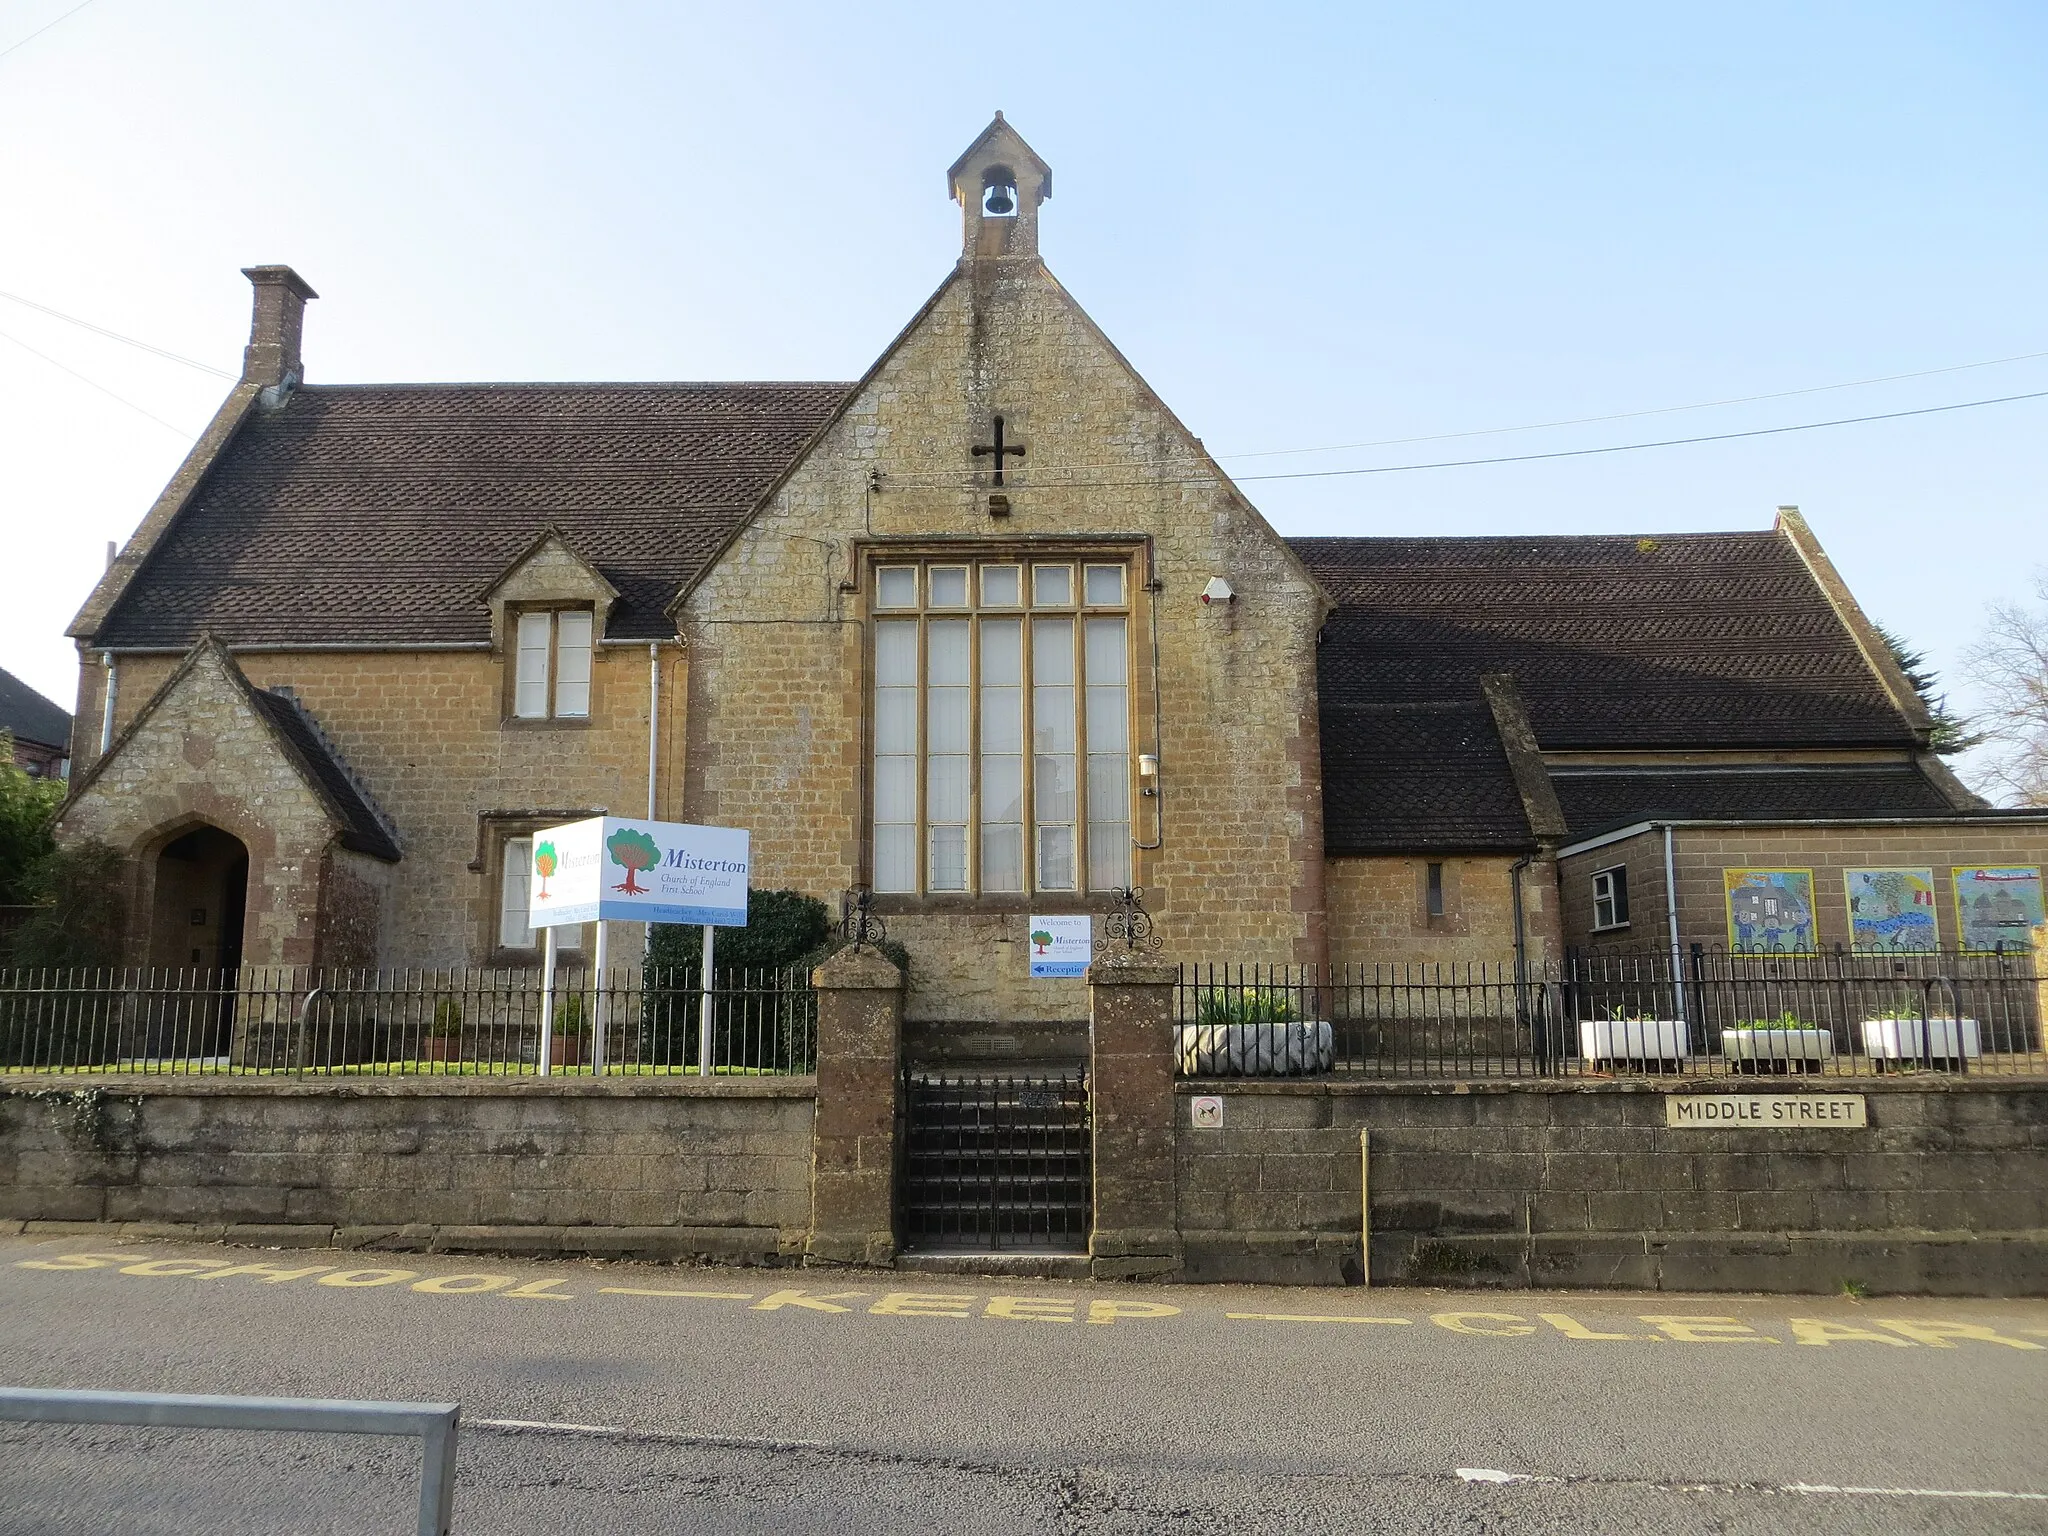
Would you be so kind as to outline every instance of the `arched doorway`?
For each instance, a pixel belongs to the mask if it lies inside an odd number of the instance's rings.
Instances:
[[[242,958],[249,864],[248,850],[238,838],[215,826],[203,825],[180,834],[162,848],[156,860],[149,956],[152,966],[187,973],[151,1011],[139,1043],[145,1057],[212,1057],[226,1055],[233,1037],[238,971]]]
[[[210,971],[235,969],[241,964],[249,861],[247,848],[232,833],[204,824],[180,835],[164,846],[157,858],[150,958],[153,966]]]

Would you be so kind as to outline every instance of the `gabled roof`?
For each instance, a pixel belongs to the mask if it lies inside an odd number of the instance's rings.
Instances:
[[[73,716],[68,712],[4,669],[0,669],[0,731],[13,736],[18,740],[68,751]]]
[[[1321,715],[1325,852],[1334,856],[1413,852],[1525,852],[1536,846],[1517,783],[1488,704],[1474,700],[1324,708]]]
[[[620,593],[607,630],[617,640],[673,635],[662,609],[720,545],[845,395],[848,385],[830,382],[301,386],[275,411],[250,411],[89,640],[94,646],[185,649],[209,631],[231,644],[487,643],[489,612],[480,595],[547,528],[554,525]]]
[[[1914,763],[1726,768],[1607,769],[1551,768],[1551,779],[1574,840],[1645,821],[1796,821],[1874,818],[1944,818],[1962,813]]]
[[[1478,700],[1481,673],[1513,673],[1543,749],[1618,747],[1647,749],[1864,745],[1912,748],[1916,735],[1787,537],[1767,531],[1634,537],[1304,538],[1288,540],[1337,605],[1325,628],[1321,677],[1325,709]]]
[[[249,686],[250,702],[272,728],[281,746],[325,804],[339,828],[342,846],[394,863],[402,852],[387,824],[319,728],[295,698]]]
[[[202,636],[112,743],[83,774],[73,778],[67,799],[58,814],[59,822],[94,786],[203,661],[211,661],[267,729],[270,739],[320,802],[342,846],[394,863],[403,856],[390,822],[351,773],[333,745],[290,692],[257,689],[217,637]]]

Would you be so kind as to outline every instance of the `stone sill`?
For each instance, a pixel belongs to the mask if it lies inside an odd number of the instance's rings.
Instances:
[[[1354,1077],[1330,1078],[1265,1078],[1243,1077],[1175,1079],[1175,1093],[1182,1097],[1197,1095],[1358,1096],[1405,1095],[1423,1096],[1537,1094],[1696,1094],[1963,1093],[2019,1090],[2048,1093],[2048,1076],[1972,1074],[1963,1077],[1942,1074],[1820,1077],[1735,1076],[1652,1079],[1617,1079],[1548,1078],[1445,1080]]]
[[[273,1076],[77,1073],[0,1075],[0,1096],[100,1091],[123,1096],[202,1097],[460,1098],[672,1098],[815,1099],[817,1091],[815,1076],[699,1078],[695,1076],[567,1078],[426,1076],[299,1079]]]

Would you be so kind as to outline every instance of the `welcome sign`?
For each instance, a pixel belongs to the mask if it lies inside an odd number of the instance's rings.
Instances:
[[[541,831],[533,836],[529,908],[534,928],[561,926],[604,920],[625,920],[707,926],[745,926],[750,864],[750,834],[743,830],[602,816]]]

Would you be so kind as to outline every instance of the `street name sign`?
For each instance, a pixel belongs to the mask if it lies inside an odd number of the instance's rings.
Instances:
[[[751,834],[744,830],[606,816],[538,831],[533,838],[529,910],[536,929],[616,919],[707,926],[746,926]]]
[[[1865,1096],[1858,1094],[1802,1095],[1776,1094],[1737,1094],[1729,1095],[1672,1095],[1665,1098],[1667,1127],[1727,1129],[1865,1128],[1868,1124]]]

